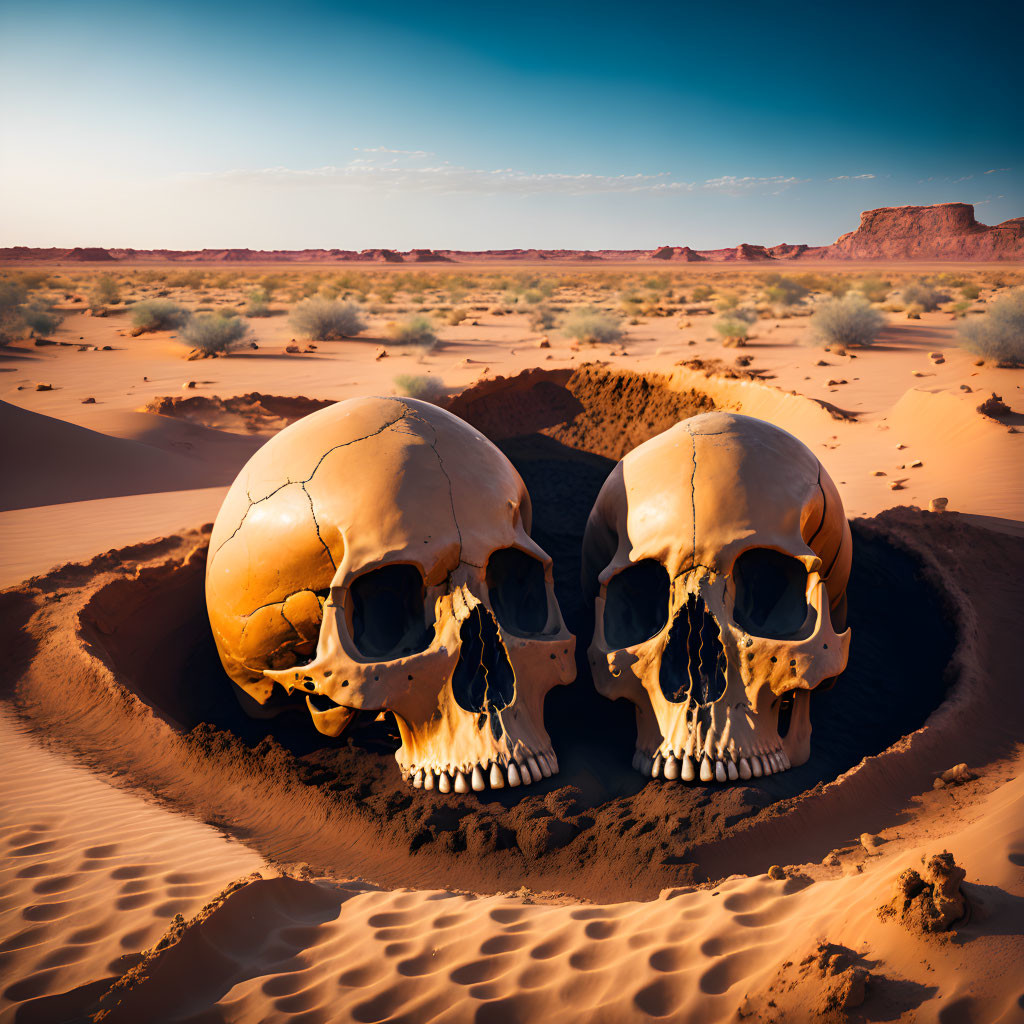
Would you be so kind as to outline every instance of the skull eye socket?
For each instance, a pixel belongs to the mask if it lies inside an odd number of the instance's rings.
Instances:
[[[516,548],[506,548],[495,551],[489,559],[486,571],[486,578],[491,606],[499,623],[510,633],[526,636],[541,633],[547,624],[548,612],[544,565],[535,558]]]
[[[758,548],[749,550],[740,555],[734,566],[735,602],[733,617],[739,627],[752,635],[770,639],[790,639],[802,628],[807,616],[806,588],[807,572],[803,564],[793,557],[771,549]]]
[[[604,616],[604,631],[606,642],[613,648],[619,649],[633,646],[654,636],[663,629],[668,620],[670,585],[668,573],[660,563],[652,559],[647,559],[630,566],[613,577],[606,585]]]
[[[423,651],[430,644],[433,632],[432,625],[427,624],[425,610],[425,584],[417,567],[406,564],[396,564],[376,569],[357,578],[350,586],[352,639],[361,656],[377,660],[393,660]]]

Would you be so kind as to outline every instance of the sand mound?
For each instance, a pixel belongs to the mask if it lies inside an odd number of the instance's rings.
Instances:
[[[253,433],[275,433],[291,423],[313,412],[331,405],[332,401],[307,398],[303,396],[287,397],[252,392],[222,400],[219,396],[165,396],[151,400],[145,407],[146,412],[182,419],[220,430],[242,430]]]
[[[192,489],[230,483],[242,463],[255,448],[249,440],[207,432],[197,435],[201,428],[190,428],[186,437],[175,424],[169,432],[157,417],[134,414],[116,414],[108,426],[123,437],[102,433],[0,402],[0,472],[7,483],[0,498],[0,511],[124,495]]]

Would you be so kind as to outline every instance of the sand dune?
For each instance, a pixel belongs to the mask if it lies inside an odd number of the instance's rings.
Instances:
[[[146,414],[122,413],[106,418],[111,434],[85,428],[0,402],[0,474],[17,485],[4,487],[0,511],[134,494],[186,490],[230,483],[239,467],[260,442]]]

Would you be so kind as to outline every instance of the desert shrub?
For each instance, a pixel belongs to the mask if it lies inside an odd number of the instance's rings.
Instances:
[[[795,279],[778,275],[770,275],[766,278],[765,299],[769,302],[784,307],[788,307],[800,304],[810,291]]]
[[[199,288],[203,286],[207,276],[206,272],[200,269],[188,269],[190,270],[179,271],[169,274],[166,279],[166,283],[173,288]]]
[[[206,355],[219,354],[228,352],[244,339],[249,329],[247,324],[236,315],[223,311],[200,314],[190,318],[181,331],[181,340]]]
[[[395,377],[393,381],[397,394],[437,404],[447,397],[447,390],[442,380],[426,375],[420,375],[402,374]]]
[[[858,282],[857,289],[870,302],[875,302],[880,303],[885,301],[888,296],[891,286],[890,282],[877,277],[865,277]]]
[[[872,308],[868,300],[862,293],[852,292],[840,298],[829,299],[817,305],[810,321],[814,334],[826,344],[867,346],[873,343],[885,325],[885,318],[880,312]]]
[[[907,306],[905,311],[907,319],[920,319],[921,315],[925,310],[923,304],[915,302]]]
[[[980,297],[981,289],[978,284],[971,282],[963,285],[961,289],[961,294],[964,299],[972,300],[976,300]]]
[[[555,312],[550,307],[545,304],[541,304],[533,308],[530,317],[529,325],[532,331],[546,331],[554,327],[556,321]]]
[[[918,280],[909,283],[902,291],[902,301],[907,306],[920,306],[922,312],[930,312],[936,310],[942,302],[948,301],[948,297],[931,284],[922,280]]]
[[[706,285],[697,285],[691,293],[691,301],[697,303],[703,302],[710,298],[714,293],[714,289]]]
[[[298,335],[311,340],[334,340],[354,336],[366,329],[366,324],[362,317],[360,307],[355,303],[326,298],[322,296],[313,296],[298,302],[291,313],[289,322]]]
[[[272,314],[269,305],[269,296],[265,291],[259,290],[254,290],[248,294],[248,301],[243,312],[245,316],[251,318],[257,318],[268,317]]]
[[[618,341],[622,336],[621,321],[615,314],[603,311],[593,306],[582,306],[570,311],[562,322],[560,330],[563,335],[585,344],[608,343]]]
[[[170,330],[181,327],[189,318],[190,314],[187,309],[169,300],[163,299],[154,299],[135,303],[130,310],[133,327],[142,331]]]
[[[955,318],[960,319],[966,317],[967,313],[971,306],[971,302],[968,300],[961,300],[954,304],[952,311]]]
[[[8,278],[0,279],[0,346],[6,345],[22,335],[26,327],[22,314],[22,304],[26,301],[28,293],[26,288],[19,282]]]
[[[90,295],[90,301],[97,306],[112,305],[120,302],[120,290],[117,280],[111,275],[105,274],[97,277]]]
[[[1024,366],[1024,290],[1014,290],[994,302],[985,314],[964,323],[958,330],[964,348],[988,360],[995,360],[999,365],[1017,367]]]
[[[732,292],[727,292],[720,295],[719,300],[716,304],[716,310],[721,313],[725,314],[730,312],[738,307],[740,302],[740,297],[738,293]]]
[[[737,317],[723,316],[716,321],[714,325],[716,332],[727,342],[733,342],[744,341],[749,337],[750,327],[746,320]]]
[[[393,343],[401,345],[414,345],[431,348],[438,344],[432,320],[427,316],[419,314],[412,314],[402,321],[389,324],[388,335]]]
[[[64,318],[42,303],[33,303],[22,308],[21,315],[22,319],[31,332],[38,337],[48,337],[62,322]]]
[[[447,323],[452,326],[456,326],[469,317],[469,311],[464,308],[451,309],[447,316]]]

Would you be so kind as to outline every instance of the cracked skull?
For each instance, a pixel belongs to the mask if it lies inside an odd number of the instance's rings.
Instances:
[[[230,490],[213,529],[206,577],[207,609],[222,663],[252,712],[271,706],[275,681],[289,693],[303,693],[317,730],[337,737],[358,709],[389,711],[396,717],[402,743],[395,759],[413,786],[460,791],[527,784],[558,770],[542,719],[546,692],[575,678],[574,638],[566,629],[554,594],[550,557],[530,538],[530,497],[514,467],[488,439],[457,417],[430,404],[412,399],[367,398],[344,401],[300,420],[273,438],[252,457]]]
[[[717,411],[688,419],[639,446],[621,461],[604,484],[588,520],[583,548],[583,584],[595,601],[595,629],[588,656],[597,690],[610,699],[624,698],[636,705],[637,739],[634,767],[650,777],[723,782],[774,773],[806,761],[810,753],[810,691],[840,674],[846,666],[850,634],[845,628],[845,592],[851,564],[851,533],[836,488],[810,449],[791,435],[765,421]]]

